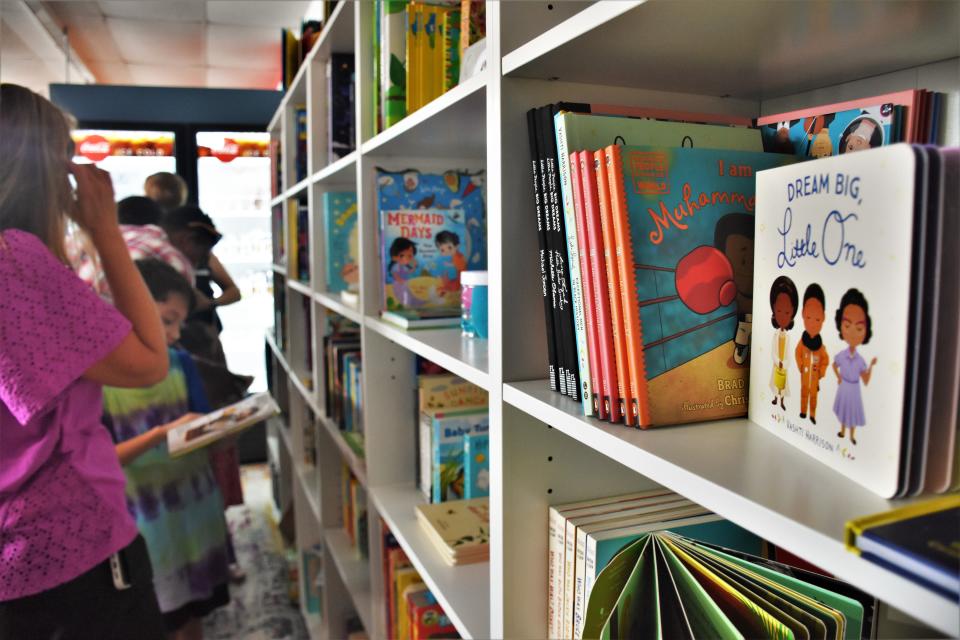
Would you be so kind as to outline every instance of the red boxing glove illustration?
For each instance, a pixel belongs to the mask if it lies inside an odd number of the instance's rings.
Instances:
[[[728,305],[734,301],[737,291],[733,278],[733,268],[724,253],[714,247],[704,245],[694,249],[678,262],[675,273],[675,282],[677,294],[683,303],[694,312],[701,314],[708,314],[720,307]]]

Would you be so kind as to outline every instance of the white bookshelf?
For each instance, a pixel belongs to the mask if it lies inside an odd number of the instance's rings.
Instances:
[[[274,117],[269,131],[284,144],[282,191],[273,204],[306,198],[311,215],[311,282],[287,281],[287,354],[270,341],[279,366],[289,374],[288,392],[317,415],[318,460],[315,481],[301,481],[292,498],[310,515],[310,535],[325,541],[329,595],[317,634],[342,637],[346,616],[356,610],[372,638],[385,638],[386,605],[379,558],[382,517],[464,638],[546,637],[547,505],[660,485],[680,493],[948,635],[960,636],[960,607],[846,551],[842,543],[844,521],[903,503],[882,500],[744,419],[639,432],[581,417],[578,405],[547,389],[545,328],[540,293],[525,111],[558,100],[639,105],[750,116],[917,87],[948,92],[943,143],[960,144],[960,2],[838,0],[831,2],[740,0],[733,2],[650,0],[603,2],[487,2],[487,69],[387,130],[374,135],[370,105],[372,2],[341,3]],[[375,169],[486,169],[490,340],[464,339],[456,329],[403,331],[381,320]],[[490,391],[491,439],[491,562],[459,567],[445,565],[417,524],[414,508],[422,499],[414,486],[416,426],[412,374],[415,353]],[[359,324],[363,357],[365,459],[356,456],[324,414],[322,358],[318,344],[330,312]],[[357,305],[325,291],[321,202],[325,191],[355,190],[358,196],[361,288]],[[331,52],[355,52],[358,151],[327,164],[324,65]],[[367,489],[370,561],[361,560],[350,547],[340,519],[340,463],[346,464]],[[300,103],[308,108],[308,177],[292,185],[294,109]],[[301,298],[311,299],[312,345],[296,344],[304,321]],[[281,443],[295,467],[300,458],[294,430]],[[313,371],[303,372],[297,348],[314,348]],[[315,503],[305,494],[313,486]]]

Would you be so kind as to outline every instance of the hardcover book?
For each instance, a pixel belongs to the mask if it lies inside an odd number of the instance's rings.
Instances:
[[[354,54],[332,53],[327,63],[328,111],[328,133],[329,137],[328,160],[331,163],[346,156],[355,149],[356,141],[355,110],[355,87]]]
[[[478,498],[471,500],[460,500],[430,505],[425,504],[417,505],[417,519],[446,561],[451,565],[483,561],[487,560],[489,548],[489,502],[487,498]]]
[[[327,290],[332,293],[343,291],[359,291],[359,231],[357,223],[357,201],[355,192],[325,192],[323,196],[324,226]]]
[[[170,457],[178,457],[237,433],[279,413],[279,408],[268,392],[262,392],[181,425],[167,432],[167,445]]]
[[[465,270],[482,270],[486,267],[485,218],[483,196],[483,175],[451,171],[441,174],[430,174],[417,171],[393,172],[378,170],[378,201],[384,310],[450,309],[459,311],[460,299],[459,274]]]
[[[620,281],[624,340],[627,359],[629,410],[641,427],[701,421],[747,414],[747,385],[753,287],[753,246],[756,172],[794,161],[790,156],[731,150],[624,146],[613,146],[604,149],[616,247],[610,254],[616,256]]]
[[[407,101],[406,93],[407,83],[406,49],[408,18],[408,2],[404,0],[381,0],[380,5],[381,15],[380,19],[381,31],[380,56],[381,83],[380,92],[381,108],[384,120],[384,127],[388,128],[403,119],[408,112],[406,107]]]
[[[470,499],[484,497],[488,497],[490,484],[489,473],[489,436],[486,432],[482,434],[465,434],[464,439],[464,499]]]
[[[464,495],[464,448],[463,439],[466,434],[475,434],[486,433],[489,428],[489,415],[487,407],[477,409],[463,409],[455,411],[437,410],[424,410],[421,417],[421,487],[433,503],[462,499]],[[428,454],[429,458],[424,457],[424,453]],[[429,464],[422,465],[429,459]]]

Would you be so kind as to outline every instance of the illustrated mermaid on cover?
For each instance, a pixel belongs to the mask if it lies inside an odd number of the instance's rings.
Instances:
[[[850,347],[835,355],[833,369],[839,382],[839,386],[833,408],[834,412],[841,424],[841,429],[837,436],[843,439],[846,429],[850,428],[850,442],[855,445],[855,428],[864,426],[866,422],[860,388],[860,380],[865,385],[869,384],[873,367],[878,360],[875,356],[868,367],[864,359],[857,351],[858,346],[868,343],[872,335],[871,320],[866,299],[859,290],[851,288],[843,296],[835,317],[836,325],[841,337]]]
[[[773,283],[770,292],[770,304],[772,312],[772,323],[775,329],[772,351],[774,365],[770,385],[774,395],[772,404],[777,405],[778,397],[781,408],[785,410],[784,398],[789,394],[787,383],[787,374],[785,362],[790,352],[789,336],[788,331],[793,328],[798,305],[798,294],[796,286],[788,276],[779,276]]]

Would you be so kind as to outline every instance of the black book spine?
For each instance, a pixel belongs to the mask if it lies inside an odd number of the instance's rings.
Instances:
[[[560,330],[560,341],[558,345],[561,352],[560,358],[564,365],[565,382],[560,383],[567,395],[580,402],[579,368],[579,359],[576,348],[571,287],[567,262],[566,235],[560,190],[556,140],[553,116],[558,112],[557,105],[548,105],[542,109],[544,144],[546,163],[546,190],[553,240],[554,271],[557,295],[557,308]]]
[[[548,356],[548,377],[551,390],[558,391],[556,335],[555,331],[551,292],[552,286],[549,270],[546,217],[541,187],[540,166],[540,156],[537,141],[536,109],[531,109],[526,113],[531,160],[534,200],[539,244],[538,259],[540,271],[541,289],[544,310]]]
[[[555,339],[556,369],[558,392],[567,396],[567,365],[563,343],[563,335],[560,311],[560,284],[558,280],[556,260],[556,240],[555,218],[551,207],[548,171],[548,158],[546,144],[547,131],[544,122],[544,113],[547,107],[541,107],[536,110],[536,134],[539,159],[539,170],[541,199],[544,216],[547,256],[547,265],[550,287],[549,291]]]

